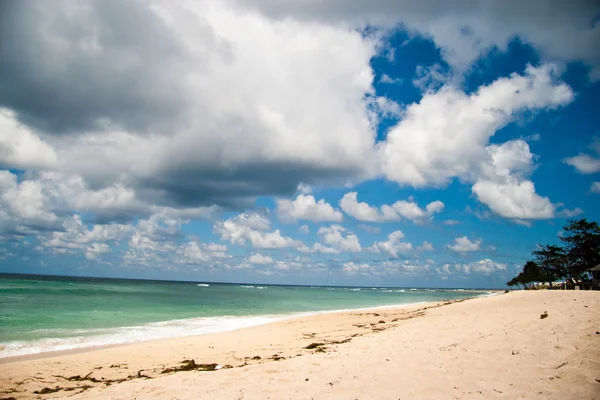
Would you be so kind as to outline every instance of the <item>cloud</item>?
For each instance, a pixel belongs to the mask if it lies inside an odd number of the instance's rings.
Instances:
[[[309,247],[305,245],[300,245],[297,249],[299,252],[311,254],[317,253],[328,254],[340,254],[342,251],[338,248],[331,247],[325,246],[318,242],[314,243],[312,247]]]
[[[453,226],[451,225],[456,225],[460,224],[460,221],[451,219],[447,220],[445,220],[444,219],[443,224]]]
[[[236,0],[240,5],[259,10],[272,18],[323,21],[332,24],[395,27],[399,25],[432,40],[440,50],[444,59],[458,72],[464,72],[479,58],[493,48],[503,51],[516,36],[523,42],[532,45],[545,60],[580,61],[591,67],[591,78],[600,78],[600,52],[596,45],[600,29],[594,22],[600,11],[600,6],[595,2],[579,0],[567,4],[550,0],[544,0],[533,3],[525,3],[515,0],[499,2],[491,1],[454,1],[441,4],[435,0],[394,2],[386,1],[371,2],[348,7],[347,2],[342,0],[320,2],[309,0],[278,2],[259,0],[251,2]]]
[[[480,273],[488,275],[494,272],[506,270],[506,264],[502,263],[498,263],[493,261],[489,259],[485,259],[467,264],[462,264],[463,271],[467,274],[474,272],[475,273]]]
[[[339,251],[346,252],[360,252],[362,249],[358,237],[353,233],[349,231],[345,228],[335,224],[328,227],[321,227],[317,232],[323,242],[324,243]]]
[[[133,191],[138,201],[175,209],[215,205],[243,208],[262,195],[287,196],[295,192],[299,185],[341,185],[373,175],[375,170],[373,101],[383,110],[393,111],[390,101],[373,96],[373,74],[369,63],[376,50],[376,40],[346,27],[291,20],[279,22],[225,2],[129,3],[84,1],[22,2],[11,4],[2,15],[1,55],[0,106],[10,109],[32,134],[16,141],[11,135],[9,153],[4,139],[0,151],[3,162],[30,166],[34,152],[36,160],[54,164],[59,172],[80,175],[93,190],[119,185]]]
[[[592,174],[600,172],[600,158],[584,153],[580,153],[576,156],[570,157],[563,159],[563,162],[569,165],[574,167],[576,171],[582,174]],[[600,138],[595,136],[591,143],[588,147],[592,150],[600,157]]]
[[[53,211],[52,203],[53,196],[49,189],[37,181],[31,180],[26,180],[19,182],[16,175],[8,171],[0,171],[0,234],[7,233],[27,234],[39,230],[44,230],[61,229],[62,221],[60,217]]]
[[[487,205],[493,212],[507,218],[524,219],[548,219],[554,216],[555,207],[548,198],[537,195],[533,182],[529,181],[523,181],[511,180],[505,183],[499,183],[488,181],[482,181],[475,184],[472,188],[473,192],[481,202]]]
[[[593,182],[590,188],[590,190],[592,193],[596,193],[600,194],[600,182]]]
[[[567,218],[571,218],[582,214],[585,212],[580,208],[578,207],[574,209],[563,209],[559,211],[558,210],[557,216]]]
[[[285,199],[277,199],[276,202],[278,216],[282,221],[292,223],[301,220],[309,220],[316,223],[321,222],[341,222],[343,219],[343,215],[340,211],[336,210],[328,203],[323,198],[317,202],[312,195],[307,195],[299,194],[296,199],[292,201]]]
[[[473,172],[479,170],[480,163],[488,161],[491,155],[484,147],[495,132],[512,121],[518,113],[526,110],[551,109],[569,103],[574,96],[568,85],[554,82],[555,70],[550,64],[537,67],[528,66],[524,75],[513,74],[507,78],[501,78],[489,85],[480,87],[476,92],[468,95],[452,85],[446,85],[436,92],[425,94],[419,103],[410,104],[406,109],[404,118],[388,132],[386,140],[379,145],[379,154],[382,160],[382,173],[389,179],[401,185],[410,185],[415,187],[444,186],[456,177],[466,180],[474,180]]]
[[[115,243],[127,237],[135,230],[133,226],[120,224],[94,225],[90,228],[83,223],[78,215],[75,215],[71,218],[64,221],[62,231],[56,231],[40,237],[41,245],[46,248],[55,249],[61,249],[69,251],[81,251],[90,259],[94,259],[100,254],[109,253],[108,243]]]
[[[195,240],[188,242],[180,245],[177,250],[177,253],[179,257],[177,261],[184,264],[202,264],[215,263],[216,259],[222,259],[231,257],[227,253],[227,246],[225,245],[213,243],[201,243]]]
[[[428,251],[435,251],[435,250],[434,246],[430,243],[426,241],[424,241],[422,245],[417,248],[418,250],[423,252]]]
[[[55,166],[58,160],[57,155],[52,147],[24,125],[18,123],[14,112],[5,108],[0,108],[0,168],[10,169],[49,168]]]
[[[370,205],[364,202],[358,202],[357,197],[357,192],[348,192],[340,201],[340,208],[347,214],[360,221],[369,222],[380,222],[397,221],[404,218],[416,223],[421,223],[432,218],[433,214],[441,212],[444,208],[444,204],[440,201],[435,201],[428,204],[425,209],[421,209],[417,204],[411,201],[398,201],[391,205],[383,205],[379,208]]]
[[[375,268],[371,265],[366,263],[361,264],[350,261],[343,264],[342,268],[342,272],[348,275],[371,275],[375,272]]]
[[[412,251],[413,248],[411,243],[402,242],[404,235],[402,231],[398,230],[393,232],[388,235],[388,240],[381,242],[376,242],[367,250],[377,253],[386,253],[392,257],[397,257],[402,254],[405,254]]]
[[[469,240],[467,236],[459,237],[455,238],[452,245],[448,245],[448,248],[456,252],[468,252],[479,251],[481,248],[482,240],[480,239],[475,240],[474,242]]]
[[[269,249],[274,249],[294,246],[298,246],[299,243],[288,237],[282,235],[279,229],[269,232],[264,232],[270,228],[270,221],[265,217],[255,213],[241,213],[234,217],[224,220],[220,220],[215,223],[213,229],[214,233],[220,235],[222,240],[226,240],[234,244],[245,245],[248,241],[254,248]]]
[[[310,232],[310,228],[306,225],[303,225],[298,228],[298,231],[303,234],[308,234]]]
[[[567,158],[566,157],[563,161],[567,164],[574,167],[579,173],[584,174],[591,174],[595,173],[600,172],[600,158],[597,158],[584,153],[580,153],[579,155]]]
[[[259,264],[263,265],[267,264],[271,264],[274,262],[272,258],[268,256],[265,256],[260,254],[254,253],[248,259],[249,262],[253,264]]]

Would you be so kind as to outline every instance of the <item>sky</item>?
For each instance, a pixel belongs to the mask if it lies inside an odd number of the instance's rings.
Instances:
[[[420,287],[501,287],[522,268],[538,244],[557,244],[568,219],[600,220],[600,3],[593,1],[391,1],[348,2],[344,0],[68,1],[4,1],[0,8],[0,272],[55,274],[221,282]]]

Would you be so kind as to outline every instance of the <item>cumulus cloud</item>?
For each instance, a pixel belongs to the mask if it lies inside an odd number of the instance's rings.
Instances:
[[[260,264],[264,265],[267,264],[271,264],[274,262],[272,258],[271,257],[262,255],[257,253],[253,253],[248,259],[249,262],[253,264]]]
[[[255,213],[242,213],[226,220],[220,220],[215,223],[213,229],[214,233],[220,235],[222,239],[238,245],[244,245],[248,242],[255,248],[270,249],[285,248],[283,247],[297,246],[298,242],[289,237],[283,236],[278,228],[270,232],[266,232],[270,227],[270,221],[265,217]]]
[[[486,275],[489,275],[495,272],[506,271],[507,265],[503,263],[495,262],[489,259],[483,259],[481,260],[464,264],[456,263],[458,264],[447,264],[443,265],[442,269],[442,273],[447,274],[455,273],[456,272],[460,272],[465,274],[478,273]]]
[[[372,252],[379,253],[385,253],[392,257],[397,257],[400,255],[410,252],[413,248],[411,243],[403,242],[401,240],[405,237],[402,231],[398,230],[393,232],[388,235],[388,240],[381,242],[375,242],[368,250]]]
[[[464,237],[459,237],[455,238],[452,245],[448,245],[448,248],[456,252],[468,252],[479,251],[481,248],[482,240],[478,239],[474,241],[469,240],[467,236],[462,236]]]
[[[343,219],[343,215],[340,211],[336,210],[328,203],[323,199],[316,201],[312,195],[299,194],[295,200],[280,199],[276,199],[277,213],[280,219],[285,222],[296,222],[299,220],[309,220],[316,223],[321,222],[341,222]]]
[[[555,83],[554,78],[555,72],[552,66],[544,65],[539,67],[528,67],[524,75],[513,74],[506,78],[501,78],[469,95],[450,85],[446,85],[438,91],[424,95],[420,102],[407,107],[404,118],[388,132],[387,138],[379,147],[379,154],[382,160],[383,173],[389,179],[403,185],[410,185],[415,187],[438,186],[447,185],[453,177],[471,180],[475,179],[472,171],[482,163],[489,159],[490,155],[484,147],[495,132],[513,120],[517,114],[522,111],[557,107],[569,103],[573,97],[571,89],[565,83]]]
[[[321,238],[322,242],[334,249],[341,252],[360,252],[362,249],[358,237],[353,233],[349,231],[345,228],[335,224],[328,227],[321,227],[317,233]]]
[[[596,137],[593,141],[589,147],[599,156],[592,156],[588,154],[584,153],[580,153],[576,156],[566,158],[562,161],[569,165],[574,167],[579,173],[584,174],[592,174],[600,172],[600,151],[600,139]]]
[[[135,230],[131,225],[116,224],[100,225],[94,225],[90,228],[84,224],[78,215],[75,215],[63,223],[63,230],[52,232],[45,236],[41,236],[41,245],[46,248],[56,249],[60,249],[68,251],[81,251],[90,259],[96,258],[98,254],[109,253],[108,243],[115,243],[127,237]]]
[[[428,204],[425,209],[421,209],[417,204],[411,201],[400,200],[391,205],[382,205],[380,208],[372,206],[367,203],[358,201],[357,196],[357,192],[348,192],[340,201],[340,208],[347,214],[360,221],[369,222],[378,222],[397,221],[404,218],[416,223],[421,223],[431,218],[436,213],[441,212],[444,208],[444,204],[440,201],[435,201]]]
[[[444,219],[443,224],[448,225],[456,225],[460,224],[460,221],[451,219],[447,220],[445,220]]]
[[[500,215],[508,218],[523,219],[548,219],[554,216],[555,207],[547,197],[542,197],[537,194],[533,182],[529,181],[523,181],[511,180],[505,183],[500,183],[488,181],[482,181],[475,184],[472,188],[478,199],[489,207],[494,212]]]
[[[119,184],[134,190],[137,199],[167,207],[242,206],[263,195],[291,195],[300,184],[341,184],[373,174],[375,162],[373,155],[374,131],[371,103],[390,104],[372,95],[373,74],[369,62],[376,50],[375,40],[345,27],[291,20],[276,22],[258,13],[240,9],[225,2],[123,2],[87,1],[19,2],[4,8],[1,24],[6,35],[1,35],[0,105],[13,110],[19,121],[37,132],[42,132],[57,154],[59,171],[79,174],[96,189]],[[50,151],[32,137],[23,137],[8,154],[3,140],[1,155],[11,163],[25,163],[35,141],[38,153],[45,152],[49,163],[54,160]]]
[[[423,252],[428,251],[435,251],[435,250],[434,246],[430,243],[426,241],[424,241],[421,246],[418,247],[418,251],[419,250]]]
[[[225,245],[213,243],[201,243],[195,240],[179,245],[176,252],[178,256],[178,263],[191,264],[197,264],[214,263],[216,260],[230,257],[227,253],[227,246]]]
[[[374,273],[376,269],[372,265],[365,263],[356,263],[352,261],[343,264],[342,268],[342,272],[348,275],[370,275]]]
[[[278,19],[290,18],[323,21],[340,24],[396,27],[399,23],[410,30],[434,41],[446,61],[458,72],[465,71],[481,56],[494,47],[504,51],[510,41],[517,37],[523,42],[532,45],[545,60],[580,61],[591,67],[591,78],[600,78],[600,52],[596,45],[600,31],[594,19],[600,12],[600,7],[596,2],[583,0],[566,3],[543,0],[531,3],[514,0],[498,2],[492,1],[453,1],[441,3],[435,0],[394,2],[386,1],[374,1],[348,7],[347,1],[337,0],[323,2],[311,0],[284,1],[257,0],[253,1],[235,0],[240,5],[259,10],[265,14]]]
[[[49,144],[45,142],[34,132],[18,122],[15,113],[8,109],[0,107],[0,168],[12,169],[45,168],[51,168],[57,164],[58,158],[54,150]]]

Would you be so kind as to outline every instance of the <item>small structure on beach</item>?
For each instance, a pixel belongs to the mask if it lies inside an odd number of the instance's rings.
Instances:
[[[586,270],[592,274],[592,289],[595,290],[600,290],[600,264],[599,264],[594,267],[592,267]]]

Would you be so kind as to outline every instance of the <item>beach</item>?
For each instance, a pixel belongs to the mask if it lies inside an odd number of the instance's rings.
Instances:
[[[138,399],[160,398],[177,399],[219,398],[224,399],[442,399],[520,398],[533,399],[600,399],[600,293],[581,291],[520,291],[472,299],[304,316],[222,333],[160,340],[99,349],[86,349],[67,354],[32,356],[2,360],[0,366],[0,398],[11,398]]]

